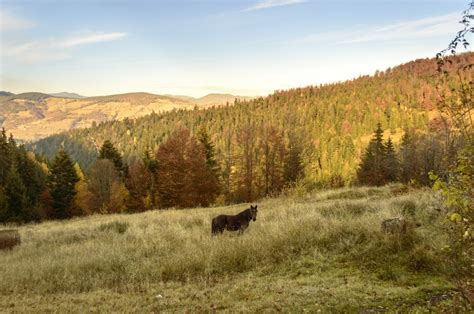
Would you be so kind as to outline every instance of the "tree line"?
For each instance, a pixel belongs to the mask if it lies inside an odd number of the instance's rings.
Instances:
[[[3,128],[0,143],[0,222],[25,222],[46,219],[61,219],[96,213],[111,213],[138,212],[159,208],[178,208],[204,206],[226,202],[227,193],[234,193],[233,199],[241,201],[249,201],[255,198],[278,193],[286,186],[294,183],[304,175],[301,158],[301,148],[293,139],[289,147],[285,146],[281,135],[274,127],[268,127],[262,130],[266,135],[267,141],[257,144],[264,158],[261,168],[255,169],[255,140],[253,132],[247,131],[242,139],[245,146],[241,168],[229,167],[218,163],[215,156],[215,146],[205,128],[201,128],[197,134],[192,134],[187,128],[177,128],[166,141],[162,143],[156,151],[149,149],[143,151],[141,158],[128,165],[111,141],[105,140],[100,148],[98,156],[86,173],[78,163],[74,161],[64,148],[60,149],[51,161],[27,151],[23,145],[17,145],[12,136],[8,139]],[[229,187],[229,176],[236,177],[234,182],[237,186]],[[258,184],[254,186],[254,177],[258,171],[259,177]]]
[[[397,149],[390,137],[384,141],[383,136],[383,131],[379,123],[361,159],[357,172],[357,183],[363,185],[372,185],[379,186],[393,182],[401,182],[407,184],[418,186],[431,186],[433,182],[430,176],[430,172],[435,173],[442,178],[446,178],[449,174],[451,164],[459,150],[463,145],[462,139],[458,137],[451,138],[448,136],[450,131],[448,126],[442,126],[437,129],[431,127],[428,132],[422,132],[414,130],[405,130],[400,144]]]

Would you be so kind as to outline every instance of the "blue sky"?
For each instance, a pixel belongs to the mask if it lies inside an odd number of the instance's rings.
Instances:
[[[154,0],[82,0],[44,0],[16,1],[0,0],[0,89],[17,93],[26,91],[55,92],[68,91],[90,96],[140,91],[162,94],[200,96],[213,92],[246,95],[264,95],[280,89],[346,80],[418,58],[431,57],[445,47],[461,26],[458,22],[462,12],[467,6],[468,0],[422,1],[403,1],[369,0],[362,1],[322,0]]]

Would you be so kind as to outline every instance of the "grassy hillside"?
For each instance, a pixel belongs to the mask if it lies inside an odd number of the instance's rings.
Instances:
[[[78,128],[89,127],[96,123],[112,120],[122,120],[126,118],[132,119],[140,117],[156,112],[163,112],[175,109],[193,109],[196,105],[205,106],[225,104],[230,98],[232,103],[237,96],[225,95],[200,99],[191,98],[187,99],[171,96],[164,96],[145,93],[132,93],[94,97],[84,97],[71,93],[60,93],[51,95],[39,93],[23,93],[21,94],[6,94],[0,96],[0,126],[5,128],[20,140],[36,140],[54,134]]]
[[[249,206],[243,205],[225,207],[159,211],[130,215],[99,215],[62,222],[57,221],[19,227],[23,243],[11,251],[0,251],[0,308],[12,311],[66,311],[71,312],[98,311],[147,312],[153,311],[188,312],[216,310],[249,311],[363,311],[421,311],[446,309],[445,293],[450,291],[449,271],[444,264],[440,249],[447,243],[441,229],[444,213],[430,190],[409,190],[401,185],[379,188],[339,189],[298,196],[283,196],[277,199],[267,199],[258,203],[259,211],[257,219],[241,237],[228,232],[218,237],[210,237],[210,219],[220,213],[236,213]],[[380,224],[384,219],[401,215],[422,226],[410,228],[405,235],[388,235],[381,232]]]

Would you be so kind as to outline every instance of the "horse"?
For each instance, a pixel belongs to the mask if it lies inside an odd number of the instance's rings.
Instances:
[[[216,235],[221,234],[226,230],[231,231],[239,231],[239,236],[248,228],[250,220],[256,221],[257,213],[257,205],[251,207],[243,211],[236,215],[220,215],[212,219],[212,235]]]

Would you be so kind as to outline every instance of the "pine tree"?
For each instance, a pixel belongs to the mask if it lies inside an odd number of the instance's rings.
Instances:
[[[0,223],[2,222],[6,222],[8,217],[7,206],[7,199],[4,187],[2,186],[0,186]]]
[[[386,148],[384,160],[384,171],[383,171],[385,178],[385,182],[393,182],[398,181],[400,172],[400,164],[396,153],[394,147],[392,140],[389,138],[385,145]]]
[[[34,158],[34,155],[30,153],[30,157],[23,146],[20,146],[17,151],[17,157],[16,161],[18,172],[23,183],[26,189],[26,193],[28,202],[28,207],[33,208],[38,204],[40,197],[42,193],[46,187],[46,174],[43,170],[32,158]]]
[[[56,156],[51,166],[50,173],[48,180],[48,184],[52,200],[52,207],[53,209],[52,218],[62,219],[71,217],[71,210],[74,205],[73,201],[76,194],[75,186],[78,181],[79,183],[79,178],[74,167],[74,164],[67,153],[62,148]]]
[[[6,134],[6,132],[4,128],[3,127],[0,137],[0,186],[5,186],[7,181],[7,176],[9,175],[11,166],[12,166],[12,155]]]
[[[107,159],[112,161],[116,169],[122,177],[125,177],[125,175],[127,171],[126,167],[125,167],[121,156],[117,149],[116,149],[110,141],[111,140],[105,140],[99,152],[99,159]]]
[[[371,139],[363,157],[357,173],[358,182],[361,184],[371,185],[375,185],[377,186],[385,184],[386,182],[384,163],[386,152],[386,148],[383,142],[383,131],[381,127],[380,123],[378,123],[377,128],[374,132],[373,138]]]
[[[201,128],[201,129],[198,135],[198,139],[204,150],[205,158],[206,162],[207,170],[203,175],[208,177],[206,184],[208,191],[204,191],[203,199],[200,200],[201,205],[206,206],[211,202],[214,201],[215,197],[220,193],[221,189],[221,169],[216,159],[215,154],[215,145],[212,143],[208,133],[205,128]]]
[[[219,177],[220,169],[219,165],[215,157],[215,147],[213,143],[211,141],[208,133],[205,128],[201,128],[198,135],[198,139],[203,146],[205,151],[206,163],[209,170],[217,177]]]
[[[7,207],[6,216],[6,221],[17,221],[15,222],[27,221],[29,220],[26,214],[27,200],[26,193],[26,189],[23,183],[15,165],[10,168],[9,174],[7,178],[8,183],[5,188],[6,203]]]

